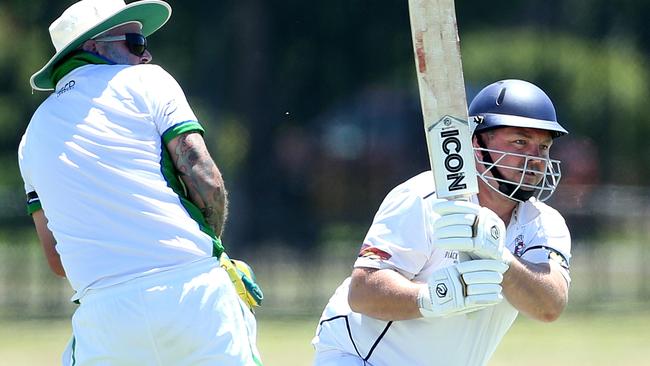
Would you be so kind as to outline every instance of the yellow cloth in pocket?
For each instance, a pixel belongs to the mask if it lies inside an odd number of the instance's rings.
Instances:
[[[259,286],[257,285],[255,275],[251,267],[245,262],[240,260],[230,259],[225,252],[220,255],[220,266],[225,269],[239,296],[249,308],[252,312],[255,307],[260,306],[263,299],[263,294]]]

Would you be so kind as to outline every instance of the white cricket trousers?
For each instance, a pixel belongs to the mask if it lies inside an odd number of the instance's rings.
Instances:
[[[79,307],[75,312],[72,319],[73,336],[63,355],[64,366],[228,366],[261,366],[255,343],[256,331],[255,317],[240,300],[227,274],[220,266],[216,258],[207,258],[196,262],[162,272],[137,278],[128,282],[102,289],[90,291],[81,298]]]
[[[314,361],[312,366],[372,366],[370,363],[366,362],[361,358],[359,356],[332,349],[333,350],[317,350],[315,356]]]

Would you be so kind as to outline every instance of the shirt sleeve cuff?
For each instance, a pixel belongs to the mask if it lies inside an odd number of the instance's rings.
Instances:
[[[185,121],[187,122],[182,122],[173,126],[169,128],[163,133],[162,138],[164,143],[166,144],[173,139],[178,136],[185,133],[192,132],[199,132],[202,136],[204,132],[203,128],[198,121]]]

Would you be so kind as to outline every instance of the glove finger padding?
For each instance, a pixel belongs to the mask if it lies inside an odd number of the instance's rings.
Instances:
[[[502,295],[500,290],[499,293],[493,293],[495,292],[490,293],[473,295],[467,298],[467,306],[471,308],[476,306],[477,310],[500,303],[503,299]]]
[[[503,274],[509,267],[508,265],[502,262],[497,260],[485,259],[481,259],[477,260],[473,260],[459,263],[455,265],[459,273],[463,274],[473,272],[484,271],[488,271],[497,272]]]
[[[503,299],[501,283],[503,279],[503,274],[509,266],[498,260],[484,260],[473,260],[460,263],[456,266],[466,286],[466,302],[468,306],[475,305],[491,305],[499,303]]]
[[[439,239],[435,240],[434,244],[436,248],[461,251],[466,252],[473,252],[475,247],[473,238],[452,237],[454,238],[449,238]]]
[[[472,225],[448,225],[435,229],[433,237],[435,242],[441,239],[452,238],[467,238],[471,240],[473,236],[472,229]]]
[[[498,294],[502,292],[502,287],[498,284],[493,283],[489,284],[485,284],[474,284],[466,286],[466,293],[468,297],[471,296],[483,295],[494,294]]]
[[[433,273],[429,279],[427,284],[422,286],[418,295],[418,304],[421,314],[425,317],[443,317],[475,311],[500,302],[503,298],[501,294],[502,290],[500,284],[502,280],[502,274],[508,267],[503,262],[492,260],[471,260],[440,269]]]
[[[452,214],[469,214],[478,215],[480,206],[470,202],[464,201],[458,201],[446,200],[437,202],[432,205],[432,210],[438,214],[442,216]]]
[[[506,229],[502,220],[491,210],[473,203],[464,201],[441,201],[432,206],[433,211],[442,215],[433,222],[432,243],[437,248],[466,252],[470,253],[473,257],[495,259],[508,263],[512,257],[505,246]]]
[[[462,277],[466,285],[475,284],[482,284],[501,283],[503,279],[503,275],[501,273],[492,271],[480,271],[476,272],[472,272],[463,274]]]
[[[459,225],[464,226],[473,227],[476,221],[477,215],[473,214],[447,214],[439,217],[434,223],[434,231],[438,230],[445,227]]]

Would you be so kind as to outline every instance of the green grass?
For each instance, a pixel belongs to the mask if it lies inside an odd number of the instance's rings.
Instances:
[[[561,317],[558,321],[549,324],[532,321],[521,316],[506,336],[496,352],[490,365],[507,366],[521,365],[532,366],[547,366],[551,364],[555,366],[577,366],[646,365],[650,364],[650,312],[639,314],[614,315],[602,313],[577,315],[573,314]]]
[[[639,314],[630,313],[617,316],[605,313],[589,314],[566,314],[558,321],[548,324],[536,322],[520,317],[497,350],[490,366],[512,366],[516,365],[537,366],[566,366],[645,365],[650,364],[650,312]],[[2,364],[13,365],[57,365],[62,350],[67,342],[70,332],[69,321],[63,320],[16,321],[0,321],[0,358]],[[310,364],[312,356],[311,339],[317,317],[313,319],[260,319],[258,333],[258,345],[266,366],[302,366]]]
[[[34,366],[61,365],[60,356],[68,341],[70,336],[70,328],[69,321],[63,320],[41,320],[37,321],[33,320],[27,321],[0,321],[0,358],[2,364],[11,365],[19,365]]]

